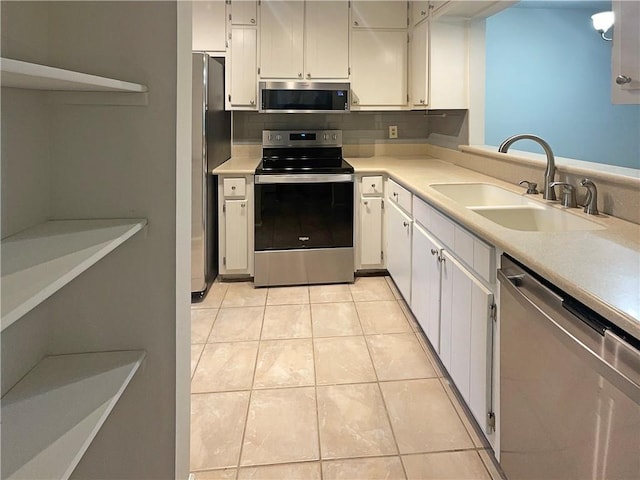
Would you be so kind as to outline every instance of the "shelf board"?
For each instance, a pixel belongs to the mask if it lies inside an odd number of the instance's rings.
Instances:
[[[0,58],[1,84],[4,87],[56,91],[83,91],[106,92],[123,92],[140,93],[147,92],[148,88],[144,85],[98,76],[22,61],[5,58]]]
[[[1,283],[1,331],[6,328],[58,290],[75,278],[143,228],[147,223],[146,219],[108,219],[106,220],[57,220],[45,222],[2,240],[1,245]]]
[[[146,356],[144,351],[121,351],[51,356],[46,357],[2,398],[2,478],[6,480],[43,478],[54,479],[68,479]]]

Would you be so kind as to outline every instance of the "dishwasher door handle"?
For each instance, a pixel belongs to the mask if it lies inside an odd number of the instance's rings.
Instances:
[[[596,372],[638,404],[640,404],[640,385],[620,371],[587,346],[578,338],[562,326],[530,298],[526,295],[526,291],[522,286],[522,279],[528,276],[523,277],[519,275],[512,280],[499,268],[498,275],[500,283],[516,301],[529,311],[534,311],[538,314],[538,318],[544,320],[544,327],[553,332],[554,336],[592,367]],[[557,299],[557,296],[540,284],[534,278],[529,279],[536,283],[553,297]],[[517,279],[517,283],[513,282]]]

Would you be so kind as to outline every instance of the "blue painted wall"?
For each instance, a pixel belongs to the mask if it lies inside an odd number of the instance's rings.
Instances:
[[[612,105],[610,92],[611,42],[606,42],[592,29],[590,16],[602,9],[584,8],[510,8],[488,19],[486,33],[486,99],[485,144],[498,145],[507,137],[519,133],[531,133],[539,135],[550,143],[556,155],[589,161],[636,168],[640,168],[640,105]],[[520,141],[512,148],[535,152],[543,152],[534,142]]]

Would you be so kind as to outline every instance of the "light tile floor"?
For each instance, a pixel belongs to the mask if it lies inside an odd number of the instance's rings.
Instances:
[[[254,289],[253,283],[214,283],[203,303],[192,305],[192,357],[191,468],[196,480],[231,479],[369,480],[384,479],[405,479],[498,480],[500,475],[491,461],[491,456],[460,405],[409,310],[389,277],[360,277],[352,284]]]

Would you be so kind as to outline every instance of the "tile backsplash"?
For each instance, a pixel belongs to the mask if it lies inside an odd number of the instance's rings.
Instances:
[[[467,110],[448,110],[444,111],[419,111],[353,112],[346,114],[268,114],[253,112],[233,111],[233,141],[237,144],[246,144],[261,143],[262,130],[311,129],[338,129],[343,131],[343,141],[344,145],[368,143],[420,143],[433,143],[443,146],[455,146],[468,143]],[[398,129],[398,139],[388,139],[388,129],[389,125],[396,125]]]

